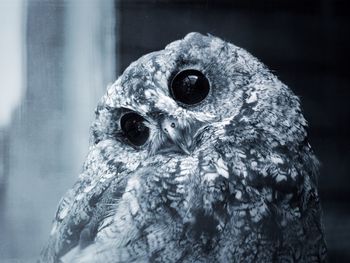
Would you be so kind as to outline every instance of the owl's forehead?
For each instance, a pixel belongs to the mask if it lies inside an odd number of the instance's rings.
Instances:
[[[169,88],[170,82],[173,76],[180,71],[189,68],[201,71],[205,71],[207,65],[211,63],[212,57],[215,57],[226,44],[218,38],[205,36],[197,33],[190,33],[184,39],[172,42],[163,50],[153,52],[143,56],[129,66],[114,84],[109,87],[105,96],[106,105],[114,108],[117,107],[128,108],[132,110],[136,110],[144,115],[152,111],[176,111],[178,107],[177,103],[171,98]]]
[[[164,51],[160,51],[148,54],[130,65],[114,84],[108,88],[106,96],[106,104],[111,107],[116,108],[127,108],[132,110],[136,110],[142,114],[147,114],[151,109],[175,109],[176,105],[175,101],[169,96],[168,81],[172,71],[172,65],[171,60],[174,56],[169,54],[168,59],[165,60]]]

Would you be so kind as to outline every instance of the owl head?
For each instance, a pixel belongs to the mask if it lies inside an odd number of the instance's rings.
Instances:
[[[291,145],[295,145],[305,137],[305,121],[301,114],[298,99],[261,63],[246,51],[234,45],[212,36],[207,36],[197,33],[189,33],[185,38],[171,43],[163,50],[147,54],[131,64],[117,81],[111,85],[97,107],[96,118],[92,131],[92,142],[95,144],[106,139],[116,140],[121,148],[138,155],[147,156],[161,154],[190,154],[218,140],[225,140],[226,135],[236,138],[238,144],[243,138],[255,143]]]
[[[75,260],[69,262],[88,262],[93,258],[106,262],[123,262],[132,257],[137,261],[147,261],[146,258],[161,262],[171,259],[189,259],[182,262],[192,262],[202,258],[203,262],[262,261],[282,260],[285,255],[295,260],[308,262],[310,257],[324,250],[323,234],[320,225],[320,211],[315,180],[317,161],[306,139],[306,122],[302,115],[298,98],[259,61],[243,49],[213,36],[205,36],[198,33],[190,33],[182,39],[171,43],[163,50],[147,54],[131,64],[117,80],[109,87],[97,106],[95,120],[92,126],[91,147],[80,179],[62,200],[57,213],[48,248],[43,253],[43,262],[55,262],[55,258],[72,256]],[[304,238],[315,234],[318,246]]]

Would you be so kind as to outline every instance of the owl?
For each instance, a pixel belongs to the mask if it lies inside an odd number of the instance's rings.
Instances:
[[[91,141],[88,155],[77,183],[63,196],[56,213],[49,240],[41,255],[39,262],[48,263],[66,262],[83,263],[157,262],[322,262],[326,260],[326,248],[322,220],[322,214],[317,188],[318,162],[308,142],[306,129],[307,123],[302,114],[299,99],[257,59],[243,49],[210,35],[206,36],[199,33],[189,33],[182,39],[171,43],[163,50],[147,54],[131,64],[117,80],[109,87],[96,108],[96,116],[91,128]]]

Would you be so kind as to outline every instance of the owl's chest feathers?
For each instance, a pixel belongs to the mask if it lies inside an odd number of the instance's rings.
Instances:
[[[172,224],[173,221],[180,222],[194,235],[217,235],[223,230],[230,219],[248,213],[251,222],[256,223],[263,219],[268,209],[264,201],[272,202],[274,189],[268,184],[264,185],[263,179],[257,184],[258,177],[265,177],[258,170],[262,168],[261,164],[258,164],[257,155],[239,150],[228,152],[219,148],[223,152],[219,153],[214,147],[208,154],[176,159],[169,161],[168,166],[154,168],[151,173],[137,173],[141,175],[135,179],[126,192],[131,212],[136,215],[135,219],[140,215],[138,222],[143,225],[146,221],[152,224],[161,222],[165,224]],[[274,157],[278,163],[280,157]],[[170,217],[167,222],[165,215]],[[134,197],[130,200],[130,193]],[[197,227],[198,223],[204,227]],[[206,221],[207,225],[202,222]]]

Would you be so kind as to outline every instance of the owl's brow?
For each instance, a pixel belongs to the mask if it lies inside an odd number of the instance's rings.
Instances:
[[[107,96],[110,101],[111,99],[110,94],[111,96],[111,94],[107,92]]]
[[[105,96],[107,96],[108,100],[105,100],[106,105],[108,104],[107,101],[112,101],[114,104],[116,101],[116,99],[114,99],[110,96],[117,94],[116,89],[116,84],[115,83],[111,84],[107,89],[107,93],[106,91]],[[120,107],[119,103],[120,104],[119,102],[117,107],[113,107],[116,108],[120,108]],[[108,90],[113,89],[113,91],[111,92]]]
[[[211,63],[210,63],[204,68],[204,72],[205,70],[206,72],[211,69],[212,66],[214,66],[214,57],[212,57],[211,60],[212,60]],[[220,50],[218,55],[217,56],[217,57],[221,57],[220,56],[223,51],[227,46],[227,43],[224,43],[224,44]]]

